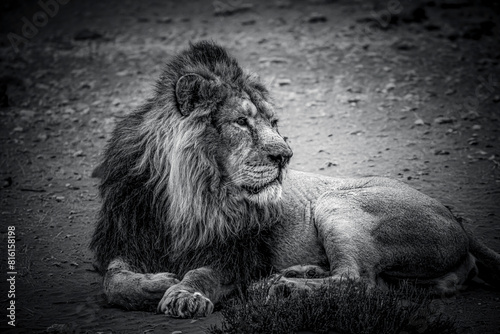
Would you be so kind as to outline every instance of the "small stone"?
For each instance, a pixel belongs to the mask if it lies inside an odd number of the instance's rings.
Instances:
[[[278,64],[287,64],[288,62],[289,61],[285,58],[275,57],[263,57],[259,58],[259,63],[263,63]]]
[[[241,1],[232,2],[218,1],[217,0],[213,2],[214,12],[214,16],[228,16],[243,12],[249,11],[249,10],[253,9],[254,5],[250,3],[244,3]]]
[[[73,155],[75,157],[81,157],[85,156],[84,152],[82,150],[78,150],[74,152]]]
[[[422,126],[426,124],[425,123],[422,119],[417,119],[414,123],[414,125],[418,126]]]
[[[120,77],[126,76],[130,74],[130,71],[126,70],[122,70],[124,71],[120,71],[115,74]]]
[[[445,95],[452,95],[456,93],[456,89],[453,89],[451,88],[445,91]]]
[[[467,141],[469,145],[474,146],[478,145],[478,140],[477,142],[476,138],[472,137],[467,140]]]
[[[360,130],[357,130],[349,132],[350,135],[360,135],[364,133],[364,131]]]
[[[453,123],[454,121],[454,119],[452,118],[441,116],[434,119],[434,123],[439,124],[446,124]]]
[[[318,13],[312,13],[307,20],[308,23],[313,23],[311,24],[318,23],[322,23],[327,21],[327,17],[325,15]]]
[[[159,18],[155,21],[158,23],[165,24],[171,23],[172,22],[172,18],[170,17],[164,17],[163,18]]]
[[[287,86],[291,84],[291,80],[290,79],[282,78],[283,79],[278,79],[277,82],[279,86]]]
[[[57,202],[61,202],[65,200],[65,197],[63,196],[56,196],[55,198]]]
[[[449,155],[450,153],[450,152],[443,150],[438,149],[434,151],[434,155]]]
[[[31,110],[25,109],[24,109],[20,111],[19,114],[22,118],[31,118],[35,116],[35,112]]]
[[[95,85],[95,81],[90,81],[92,82],[85,82],[80,85],[80,89],[93,89]]]
[[[363,89],[360,87],[348,87],[346,90],[349,92],[357,94],[359,94],[363,92]]]
[[[4,178],[2,182],[2,188],[6,188],[11,186],[13,182],[13,181],[12,177],[6,177],[8,178]]]
[[[481,125],[475,124],[477,125],[473,125],[472,128],[472,130],[476,131],[481,129]]]
[[[48,136],[47,134],[43,133],[37,135],[37,140],[43,142],[47,140]]]
[[[497,103],[500,102],[500,95],[495,95],[493,98],[493,102]]]
[[[417,48],[417,46],[414,42],[410,40],[406,40],[402,39],[397,41],[392,45],[393,47],[394,48],[398,50],[405,51],[412,50]]]
[[[393,90],[396,86],[394,82],[390,82],[385,86],[384,90],[386,91],[390,91]]]
[[[253,25],[257,22],[255,21],[257,20],[251,19],[247,20],[243,21],[242,20],[241,25],[246,26]]]

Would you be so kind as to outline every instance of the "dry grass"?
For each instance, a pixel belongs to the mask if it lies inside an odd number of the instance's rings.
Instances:
[[[406,284],[397,290],[381,291],[369,291],[358,283],[350,282],[334,285],[328,285],[321,289],[308,293],[293,293],[287,296],[268,297],[268,284],[263,282],[255,285],[242,297],[236,298],[227,302],[221,311],[224,318],[220,325],[209,328],[208,332],[212,334],[261,333],[291,333],[301,330],[306,330],[318,333],[353,333],[357,334],[372,333],[382,334],[405,333],[456,333],[456,329],[452,321],[433,311],[432,299],[424,292],[416,289]]]

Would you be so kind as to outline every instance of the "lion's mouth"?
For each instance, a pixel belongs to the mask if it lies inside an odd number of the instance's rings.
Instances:
[[[282,175],[281,170],[276,177],[270,181],[269,182],[257,185],[242,185],[241,187],[248,193],[252,195],[254,195],[258,194],[268,188],[272,186],[280,184],[282,179]]]
[[[261,192],[267,188],[273,185],[278,183],[278,179],[276,179],[274,180],[261,186],[254,187],[254,186],[243,185],[242,188],[247,192],[250,194],[255,195]]]

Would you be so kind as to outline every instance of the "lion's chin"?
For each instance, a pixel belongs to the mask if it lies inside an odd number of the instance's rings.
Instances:
[[[281,200],[282,192],[282,186],[280,182],[276,180],[264,188],[258,191],[259,192],[245,190],[245,197],[250,201],[257,204],[262,206],[279,202]]]

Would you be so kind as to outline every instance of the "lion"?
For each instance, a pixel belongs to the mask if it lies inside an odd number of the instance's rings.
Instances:
[[[141,107],[118,122],[106,147],[101,163],[93,173],[100,178],[99,188],[102,204],[90,245],[96,257],[96,266],[103,277],[103,288],[109,303],[128,309],[154,309],[169,316],[184,318],[206,316],[213,312],[214,305],[257,279],[282,271],[284,283],[299,287],[305,283],[316,285],[350,279],[366,282],[370,286],[381,286],[404,280],[412,280],[438,293],[453,294],[469,278],[477,273],[489,283],[499,286],[500,256],[477,240],[449,210],[437,201],[399,181],[383,178],[340,179],[287,169],[293,151],[278,131],[278,120],[269,92],[256,75],[243,70],[224,48],[212,42],[202,41],[191,45],[168,63],[157,83],[155,94]]]

